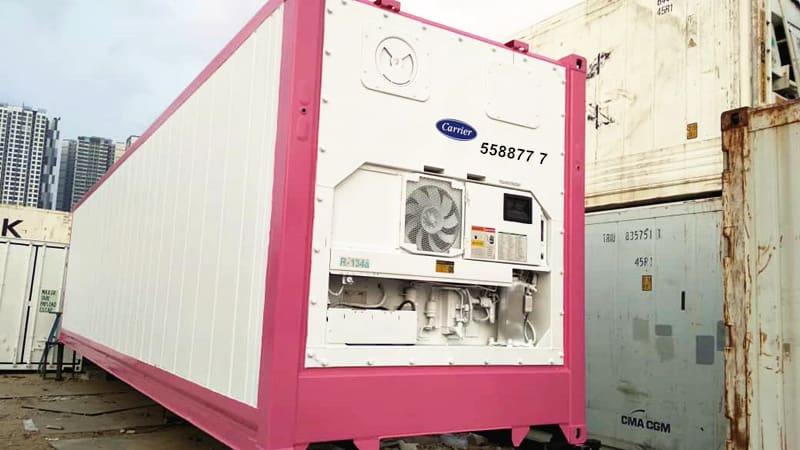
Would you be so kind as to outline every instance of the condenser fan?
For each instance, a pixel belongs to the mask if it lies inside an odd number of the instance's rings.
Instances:
[[[406,200],[405,229],[406,241],[416,245],[418,251],[441,253],[446,253],[453,247],[459,247],[458,241],[461,225],[460,200],[455,200],[450,192],[436,185],[426,184],[414,189]]]

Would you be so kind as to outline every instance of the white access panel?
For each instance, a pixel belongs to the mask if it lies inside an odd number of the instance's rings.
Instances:
[[[340,344],[412,344],[416,343],[417,323],[417,314],[413,311],[353,310],[354,309],[341,309],[333,309],[328,313],[329,331],[326,342]]]
[[[498,189],[475,183],[467,183],[466,188],[467,203],[470,207],[465,218],[466,257],[475,260],[504,262],[525,265],[546,266],[545,225],[543,214],[537,203],[530,194],[516,190],[506,189]],[[518,201],[522,198],[530,198],[530,223],[520,223],[516,217],[504,217],[504,203]]]
[[[622,449],[685,450],[689,449],[720,450],[725,448],[726,435],[723,406],[723,374],[725,335],[722,319],[721,202],[713,199],[607,211],[586,215],[586,279],[587,431],[606,445]]]
[[[231,398],[256,406],[269,238],[283,30],[283,9],[282,5],[144,142],[74,213],[72,243],[67,278],[64,329]]]
[[[337,1],[326,2],[318,161],[307,344],[306,367],[506,364],[560,364],[563,360],[562,296],[565,104],[565,68],[398,15],[388,14],[367,4]],[[330,276],[366,276],[384,279],[511,286],[513,270],[518,268],[542,270],[538,293],[548,304],[535,311],[536,326],[543,330],[536,346],[476,347],[445,345],[394,346],[389,349],[368,345],[346,346],[327,341]],[[501,193],[505,190],[534,198],[549,222],[542,247],[539,224],[526,230],[536,240],[505,242],[510,256],[506,262],[464,259],[470,230],[460,228],[444,259],[427,253],[406,239],[404,224],[409,180],[430,179],[457,201],[470,181],[475,183],[476,203],[483,186]],[[503,210],[493,210],[487,219],[495,223]],[[467,200],[463,207],[467,215],[472,207]]]

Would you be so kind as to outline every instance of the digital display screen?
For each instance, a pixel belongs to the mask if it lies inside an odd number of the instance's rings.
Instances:
[[[503,217],[505,221],[515,222],[527,224],[533,224],[532,209],[532,199],[533,198],[510,194],[504,194],[504,204]]]

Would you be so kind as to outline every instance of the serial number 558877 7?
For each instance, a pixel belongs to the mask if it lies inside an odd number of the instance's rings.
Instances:
[[[532,157],[536,156],[533,160],[534,163],[538,161],[541,166],[549,153],[537,152],[520,148],[511,147],[485,142],[481,143],[481,154],[520,161],[531,162]]]

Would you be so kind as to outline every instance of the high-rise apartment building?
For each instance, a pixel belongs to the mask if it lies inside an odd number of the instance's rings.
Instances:
[[[45,145],[42,160],[42,167],[40,181],[40,187],[38,207],[46,209],[55,209],[59,150],[60,136],[59,126],[60,118],[50,118],[49,125],[45,137]]]
[[[57,209],[65,211],[69,211],[88,191],[96,181],[102,177],[114,162],[115,151],[116,147],[113,140],[100,137],[89,137],[81,136],[74,140],[65,141],[61,151],[61,155]]]
[[[52,184],[55,177],[56,150],[58,138],[58,118],[49,119],[44,110],[32,108],[0,104],[0,203],[24,206],[52,208],[53,204]]]
[[[125,143],[123,142],[117,142],[113,145],[115,146],[114,153],[114,162],[118,161],[124,154],[127,148]]]
[[[73,140],[66,140],[62,142],[61,147],[58,176],[58,185],[56,199],[56,209],[67,212],[71,210],[72,200],[72,186],[74,177],[75,163],[75,154],[77,150],[77,141]]]

